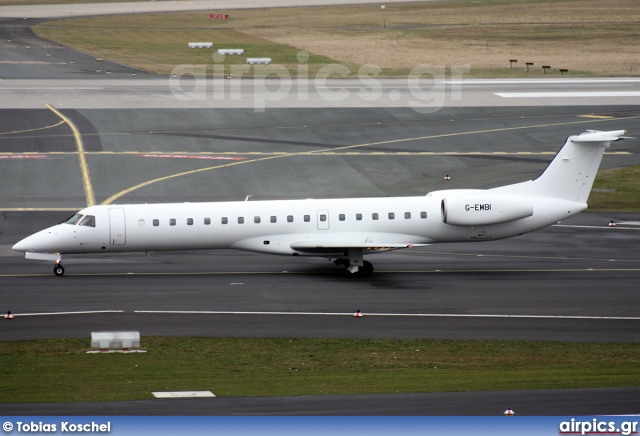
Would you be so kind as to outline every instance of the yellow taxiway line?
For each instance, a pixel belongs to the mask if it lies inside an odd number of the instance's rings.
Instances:
[[[48,104],[45,106],[60,117],[64,122],[68,124],[72,131],[75,138],[82,176],[84,189],[87,202],[87,206],[91,206],[95,205],[95,197],[92,186],[83,143],[80,133],[72,121],[52,106]]]
[[[377,142],[357,144],[332,148],[328,148],[307,152],[294,152],[234,162],[175,174],[158,178],[144,182],[121,191],[106,199],[102,204],[105,205],[111,204],[123,196],[139,189],[155,183],[171,179],[203,172],[235,166],[249,164],[269,160],[305,155],[305,156],[318,154],[351,151],[358,148],[363,148],[373,146],[403,143],[415,141],[450,137],[454,137],[510,131],[526,130],[547,127],[563,126],[612,121],[612,119],[593,119],[541,124],[537,125],[510,127],[460,132],[404,138]],[[619,119],[638,119],[640,116],[632,116]]]

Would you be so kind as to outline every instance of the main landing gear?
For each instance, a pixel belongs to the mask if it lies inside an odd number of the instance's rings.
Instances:
[[[65,270],[65,269],[62,264],[58,262],[58,263],[55,264],[53,271],[56,276],[61,276],[64,274]]]
[[[349,260],[347,259],[336,259],[334,262],[336,265],[343,266],[348,269],[349,272],[353,274],[357,277],[367,277],[371,276],[374,270],[373,265],[368,261],[362,261],[360,266],[354,265],[350,265]]]
[[[334,260],[335,265],[342,265],[346,267],[348,271],[358,277],[369,277],[373,272],[373,266],[369,261],[364,261],[363,256],[362,249],[358,248],[350,248],[345,251],[345,256]]]
[[[371,276],[374,270],[373,265],[368,261],[364,261],[362,266],[360,266],[356,274],[361,277],[366,277]]]

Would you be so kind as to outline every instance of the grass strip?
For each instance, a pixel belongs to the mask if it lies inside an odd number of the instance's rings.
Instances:
[[[313,76],[323,67],[338,62],[326,56],[307,54],[300,63],[297,56],[301,50],[285,44],[281,44],[213,23],[203,11],[199,13],[153,14],[142,16],[122,16],[78,19],[49,23],[31,28],[39,36],[100,57],[160,74],[182,73],[189,72],[200,76],[204,67],[207,75],[264,76],[280,71],[283,66],[293,78],[298,77],[300,71]],[[246,58],[271,57],[273,65],[246,65]],[[243,56],[217,56],[217,50],[221,48],[245,50]],[[214,42],[213,49],[188,49],[188,42]],[[213,66],[224,66],[223,72]]]
[[[568,69],[571,76],[640,75],[640,46],[637,42],[639,18],[637,0],[483,0],[477,1],[394,3],[381,10],[379,4],[352,6],[279,8],[248,10],[220,11],[232,15],[228,20],[209,19],[209,11],[68,19],[33,26],[35,33],[44,38],[112,60],[163,74],[170,73],[178,65],[213,65],[212,50],[188,50],[188,41],[212,41],[215,48],[244,48],[248,57],[271,57],[274,64],[283,65],[293,77],[298,77],[301,63],[309,68],[308,74],[312,79],[319,69],[330,64],[341,64],[349,68],[351,77],[356,77],[360,66],[373,63],[381,68],[380,77],[406,77],[415,66],[422,64],[443,65],[451,72],[455,66],[465,65],[471,68],[463,77],[542,77],[561,76],[560,69]],[[295,55],[302,50],[312,54],[308,62],[298,62]],[[245,57],[226,57],[225,66],[245,62]],[[252,68],[246,75],[270,73],[269,67]],[[525,62],[534,62],[533,71],[525,71]],[[511,59],[519,60],[515,68],[511,68]],[[543,64],[551,67],[545,74]]]
[[[588,210],[594,212],[619,212],[640,213],[640,166],[632,166],[622,168],[606,170],[602,170],[598,172],[593,188],[588,200],[589,208]]]
[[[210,390],[219,396],[263,396],[390,393],[616,387],[640,386],[640,345],[624,343],[566,343],[452,340],[374,340],[187,338],[145,337],[141,342],[148,353],[114,354],[87,354],[89,339],[66,339],[0,343],[0,391],[4,392],[0,402],[60,402],[129,400],[150,398],[154,391]]]

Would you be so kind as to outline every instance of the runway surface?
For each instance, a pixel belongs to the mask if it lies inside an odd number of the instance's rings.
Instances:
[[[518,416],[561,416],[637,414],[640,389],[636,388],[610,389],[545,390],[520,392],[460,392],[429,394],[347,395],[279,397],[236,397],[175,400],[171,399],[96,403],[73,403],[40,405],[22,404],[1,404],[4,415],[50,415],[77,416],[92,415],[113,416],[132,415],[155,416],[159,415],[196,416],[200,415],[235,416],[241,415],[334,416],[493,416],[502,415],[506,408],[512,408]]]
[[[637,293],[640,216],[584,214],[559,226],[515,239],[482,244],[448,244],[426,249],[371,256],[377,270],[372,278],[359,281],[325,260],[276,257],[229,251],[136,255],[87,257],[69,256],[65,261],[68,273],[56,278],[43,263],[29,263],[8,249],[7,238],[14,239],[14,230],[39,225],[53,213],[5,212],[2,228],[1,302],[17,316],[1,325],[0,340],[22,340],[51,337],[86,337],[88,343],[91,331],[138,330],[144,336],[278,337],[407,338],[524,340],[599,342],[638,342],[640,298]],[[311,415],[493,415],[511,406],[521,415],[634,414],[640,406],[640,388],[616,389],[425,394],[264,398],[219,398],[207,400],[64,404],[14,404],[1,406],[9,414],[85,414],[234,415],[238,414]],[[608,227],[610,217],[619,222],[615,228]],[[363,318],[352,317],[356,309],[362,309]]]
[[[135,329],[146,335],[194,336],[493,339],[598,342],[638,342],[640,257],[640,215],[585,213],[545,230],[509,240],[477,244],[447,244],[372,256],[376,271],[372,279],[358,280],[324,259],[297,259],[230,251],[216,251],[65,257],[66,276],[54,277],[48,263],[26,261],[9,247],[27,235],[59,221],[87,204],[245,199],[415,195],[446,188],[487,188],[534,178],[543,170],[568,136],[590,129],[640,131],[637,80],[617,79],[554,82],[522,81],[447,81],[442,94],[416,94],[406,82],[380,81],[380,98],[362,99],[362,85],[342,80],[313,87],[308,100],[298,100],[298,82],[292,84],[293,91],[276,96],[273,89],[242,78],[225,83],[225,96],[218,101],[206,82],[204,101],[170,84],[172,80],[103,61],[97,74],[95,58],[44,44],[12,22],[3,28],[18,44],[0,46],[0,59],[15,59],[0,69],[0,292],[0,312],[13,311],[16,319],[1,323],[0,341],[59,337],[89,337],[91,331]],[[12,414],[495,414],[510,406],[522,414],[573,414],[638,413],[640,389],[547,392],[470,393],[214,400],[60,405],[1,405]],[[602,169],[639,163],[636,141],[615,142],[604,158]],[[436,110],[415,110],[408,102],[437,103]],[[347,99],[331,100],[326,92],[346,91]],[[359,320],[351,316],[358,308],[366,315]],[[240,97],[230,98],[235,81]]]
[[[559,226],[514,239],[487,243],[444,244],[369,257],[377,268],[373,278],[356,279],[326,260],[279,257],[231,251],[212,251],[118,255],[68,256],[63,260],[68,270],[64,277],[53,277],[49,263],[28,262],[9,250],[12,229],[23,229],[27,222],[43,228],[44,213],[7,213],[2,226],[3,260],[0,269],[2,311],[12,310],[17,321],[4,324],[0,332],[0,340],[22,340],[58,337],[89,337],[91,331],[138,329],[143,335],[257,337],[416,338],[575,341],[590,342],[638,342],[640,296],[636,291],[640,268],[640,223],[637,216],[621,216],[617,227],[608,228],[609,216],[586,214]],[[366,315],[361,319],[353,319],[358,308]]]

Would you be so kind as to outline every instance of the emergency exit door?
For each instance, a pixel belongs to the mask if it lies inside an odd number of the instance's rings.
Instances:
[[[109,208],[110,230],[110,245],[124,245],[126,241],[125,213],[123,208]]]

